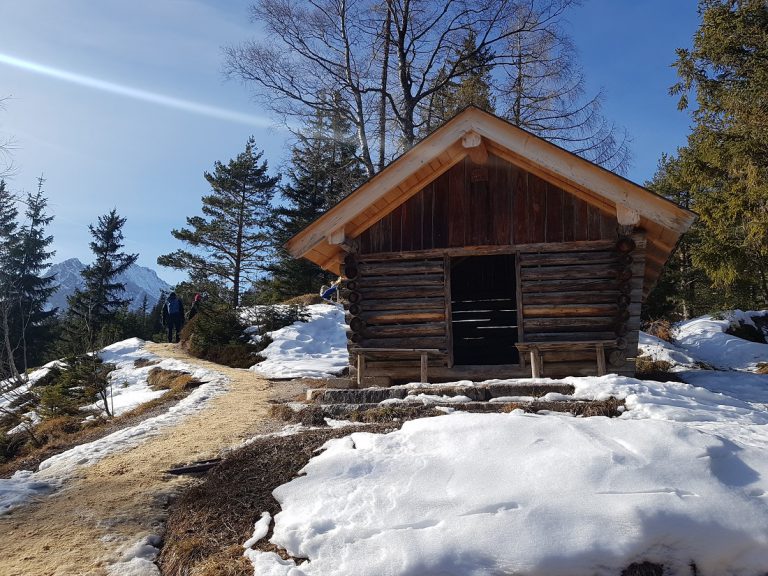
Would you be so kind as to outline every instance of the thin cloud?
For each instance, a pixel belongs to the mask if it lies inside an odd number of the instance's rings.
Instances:
[[[238,112],[135,88],[52,67],[6,54],[0,52],[0,63],[37,74],[105,92],[174,109],[218,119],[260,127],[269,127],[273,124],[266,118]]]

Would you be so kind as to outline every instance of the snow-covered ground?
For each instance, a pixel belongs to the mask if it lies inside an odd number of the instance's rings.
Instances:
[[[319,304],[306,307],[311,316],[308,322],[296,322],[289,326],[268,333],[273,342],[260,353],[266,360],[250,368],[266,378],[294,378],[298,377],[321,378],[337,375],[347,367],[348,359],[345,318],[343,309],[340,305]]]
[[[258,575],[405,575],[438,574],[615,575],[632,562],[650,561],[665,564],[665,574],[688,574],[693,561],[699,575],[763,575],[768,567],[768,376],[754,373],[759,362],[768,362],[768,345],[747,342],[725,333],[729,321],[703,317],[675,327],[674,345],[642,334],[642,353],[668,362],[683,382],[652,382],[613,375],[563,379],[574,386],[576,399],[623,398],[627,409],[620,418],[577,418],[564,414],[472,414],[453,412],[445,416],[412,421],[390,434],[357,433],[331,442],[304,468],[305,473],[274,492],[283,510],[273,518],[266,514],[252,518],[256,526],[245,552]],[[206,383],[166,414],[49,459],[35,472],[24,471],[0,483],[0,511],[57,487],[81,466],[138,443],[200,407],[201,402],[226,388],[223,377],[164,359],[160,367],[191,372]],[[347,365],[343,312],[332,305],[310,306],[311,320],[274,331],[263,362],[253,369],[273,377],[320,377],[337,373]],[[138,340],[128,340],[102,351],[104,359],[117,365],[112,377],[115,408],[119,413],[155,394],[145,385],[148,368],[134,368],[136,357],[150,358]],[[308,561],[299,564],[249,548],[273,527],[271,542]],[[148,565],[154,551],[139,558]],[[544,399],[562,399],[553,393]]]
[[[184,399],[161,415],[146,420],[135,426],[123,429],[95,441],[75,447],[42,462],[36,471],[19,471],[8,479],[0,479],[0,515],[32,497],[52,491],[73,475],[78,467],[89,465],[108,455],[128,449],[159,433],[163,428],[175,424],[182,418],[199,410],[203,403],[226,389],[226,380],[221,374],[196,368],[174,359],[162,359],[144,350],[144,341],[134,338],[111,345],[100,352],[103,361],[116,364],[116,369],[109,374],[113,387],[113,398],[115,413],[120,414],[163,393],[149,389],[146,375],[154,367],[190,373],[196,379],[204,383]],[[136,368],[133,363],[139,358],[159,361],[152,366]],[[37,380],[46,373],[47,369],[30,374],[30,381]]]
[[[310,461],[301,476],[273,492],[283,510],[275,516],[271,541],[297,557],[309,558],[298,566],[271,553],[245,550],[258,576],[474,574],[579,575],[617,575],[632,562],[650,561],[665,564],[665,574],[689,574],[692,561],[700,575],[763,575],[768,567],[768,376],[753,373],[756,363],[768,361],[768,345],[747,342],[725,334],[728,322],[705,317],[675,327],[679,340],[673,345],[644,335],[642,340],[643,353],[669,361],[684,383],[643,381],[614,375],[563,379],[576,387],[575,397],[587,399],[623,398],[627,408],[620,418],[577,418],[563,414],[471,414],[455,412],[446,416],[408,422],[398,431],[386,435],[358,433],[327,443],[324,451]],[[249,545],[265,535],[269,516],[260,517]],[[701,370],[701,362],[721,370]]]

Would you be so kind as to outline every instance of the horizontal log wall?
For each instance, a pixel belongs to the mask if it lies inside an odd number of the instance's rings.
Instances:
[[[478,167],[467,157],[360,235],[360,253],[367,254],[476,246],[505,246],[536,243],[555,243],[616,238],[616,218],[498,157],[490,155],[486,166]]]
[[[614,340],[616,345],[606,349],[609,372],[633,375],[637,346],[643,283],[645,240],[641,234],[635,234],[630,245],[617,249],[617,240],[544,243],[482,249],[465,248],[430,250],[427,258],[417,252],[348,256],[345,268],[347,279],[344,292],[348,314],[350,346],[373,348],[435,348],[441,353],[429,358],[430,374],[443,380],[457,378],[518,377],[531,374],[529,370],[513,366],[453,366],[452,357],[449,258],[503,251],[516,254],[519,270],[519,296],[522,324],[519,335],[524,342]],[[544,353],[544,375],[551,376],[594,374],[596,369],[595,353],[580,351],[555,351]],[[419,359],[373,354],[367,364],[367,374],[405,380],[418,376]]]
[[[429,354],[429,367],[448,367],[450,348],[447,317],[445,261],[443,257],[432,259],[419,259],[400,261],[359,258],[349,255],[345,264],[346,279],[344,292],[347,302],[350,348],[427,348],[440,350],[440,354]],[[370,375],[387,375],[394,373],[413,372],[418,375],[420,358],[373,353],[367,356],[366,367]],[[355,362],[352,358],[350,364],[354,368]]]
[[[613,340],[617,344],[606,349],[609,371],[630,375],[634,373],[634,358],[637,351],[637,332],[640,327],[640,313],[643,283],[645,240],[639,233],[633,237],[631,242],[594,245],[571,251],[555,251],[544,248],[536,251],[523,251],[519,255],[521,293],[523,316],[523,341],[528,342]],[[591,351],[551,351],[543,354],[545,376],[560,376],[568,373],[570,364],[576,361],[595,361],[595,353]]]

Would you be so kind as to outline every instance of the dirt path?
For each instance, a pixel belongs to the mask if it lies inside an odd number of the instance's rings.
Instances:
[[[123,551],[146,536],[161,534],[166,519],[166,507],[169,497],[194,480],[170,477],[162,472],[175,464],[215,457],[223,450],[257,434],[273,430],[280,425],[268,417],[268,401],[289,398],[303,392],[296,384],[271,384],[248,371],[228,368],[189,357],[178,346],[167,344],[148,344],[147,349],[160,356],[171,357],[223,373],[231,380],[228,392],[208,402],[205,408],[133,449],[107,457],[94,465],[80,469],[59,492],[0,517],[0,576],[94,576],[107,574],[106,567],[119,560]]]

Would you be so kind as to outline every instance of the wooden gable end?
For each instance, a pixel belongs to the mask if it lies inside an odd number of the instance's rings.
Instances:
[[[360,253],[368,254],[477,246],[496,246],[615,239],[618,224],[614,213],[607,213],[587,202],[491,153],[485,166],[478,166],[467,156],[360,234],[359,239]]]

